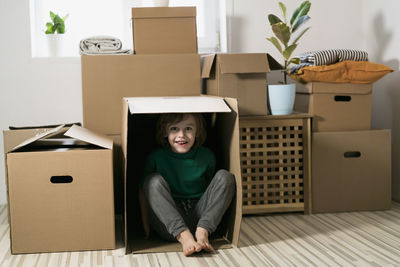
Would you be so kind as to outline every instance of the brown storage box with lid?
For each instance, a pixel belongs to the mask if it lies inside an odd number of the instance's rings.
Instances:
[[[310,116],[306,114],[292,114],[283,116],[241,116],[239,122],[240,146],[240,153],[243,193],[243,214],[249,214],[279,212],[300,211],[311,213],[311,181],[310,177],[311,167],[310,155],[311,143]]]
[[[316,132],[312,134],[312,213],[333,212],[359,211],[368,210],[381,210],[390,209],[391,205],[391,131],[387,129],[383,130],[354,131],[338,132]]]
[[[296,97],[294,110],[302,112],[306,112],[312,114],[313,118],[312,123],[312,132],[327,131],[338,131],[369,130],[371,127],[371,115],[372,93],[372,84],[329,83],[315,83],[299,84],[296,84]]]
[[[259,53],[240,53],[238,54],[214,54],[202,56],[203,63],[202,72],[202,77],[205,81],[207,94],[212,95],[237,98],[239,106],[239,115],[268,115],[267,100],[267,74],[272,69],[280,69],[281,67],[270,55]]]
[[[196,7],[149,7],[145,8],[132,8],[133,40],[135,54],[161,54],[168,53],[172,54],[185,53],[197,53],[197,41],[196,18]]]

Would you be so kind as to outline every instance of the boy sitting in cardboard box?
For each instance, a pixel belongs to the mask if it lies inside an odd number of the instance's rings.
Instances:
[[[208,237],[213,249],[223,249],[238,245],[242,208],[241,173],[240,168],[238,111],[236,99],[205,96],[194,96],[190,97],[136,97],[123,99],[122,145],[125,164],[125,176],[124,180],[125,194],[125,241],[126,253],[149,253],[182,251],[182,246],[174,237],[172,242],[161,239],[154,230],[149,235],[145,233],[142,218],[138,192],[140,191],[147,156],[160,147],[156,143],[157,121],[166,113],[180,113],[184,114],[193,113],[201,114],[206,122],[205,126],[207,137],[203,145],[213,151],[216,161],[216,169],[225,169],[234,175],[236,188],[231,202],[217,228],[215,232]],[[195,240],[198,217],[194,222],[193,240]],[[195,136],[194,142],[201,141],[199,136]],[[200,192],[206,191],[207,184],[201,188]],[[191,190],[197,190],[198,186],[189,186]],[[208,176],[208,183],[213,177],[214,173]],[[196,149],[194,143],[189,150]],[[182,171],[178,164],[177,171]],[[192,248],[198,245],[194,244]]]
[[[202,146],[206,136],[205,122],[203,116],[198,113],[165,113],[159,118],[157,128],[157,142],[163,146],[151,153],[146,162],[141,182],[140,199],[144,227],[147,237],[149,233],[149,223],[159,236],[170,241],[178,240],[181,244],[185,256],[201,251],[214,252],[213,247],[209,244],[208,236],[215,231],[223,216],[230,204],[235,191],[235,177],[227,171],[222,169],[215,173],[215,154],[210,150]]]

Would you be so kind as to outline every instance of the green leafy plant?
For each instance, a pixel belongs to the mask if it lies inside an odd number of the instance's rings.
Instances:
[[[51,11],[50,10],[50,14],[51,22],[47,22],[46,25],[47,31],[46,29],[45,34],[61,34],[65,33],[65,21],[68,17],[69,16],[68,14],[66,15],[62,18],[57,14],[56,14]]]
[[[279,2],[279,6],[283,16],[283,20],[273,14],[268,14],[268,18],[273,34],[274,32],[275,37],[265,38],[269,41],[279,50],[284,59],[284,79],[283,83],[287,85],[287,75],[288,67],[291,63],[298,64],[300,63],[300,59],[296,57],[291,57],[293,52],[297,48],[299,39],[311,28],[308,27],[299,33],[293,41],[291,36],[305,23],[311,18],[307,15],[310,9],[311,5],[310,1],[303,1],[300,5],[293,13],[289,21],[287,21],[287,15],[286,6],[281,2]]]

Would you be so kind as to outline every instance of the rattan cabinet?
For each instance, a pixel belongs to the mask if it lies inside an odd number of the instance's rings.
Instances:
[[[240,150],[243,200],[243,214],[304,211],[306,213],[311,213],[311,179],[310,175],[311,165],[310,151],[311,143],[311,129],[310,125],[311,115],[301,113],[281,116],[243,116],[239,117],[240,139]]]

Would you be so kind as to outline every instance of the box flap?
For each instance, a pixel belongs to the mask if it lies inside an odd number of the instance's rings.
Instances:
[[[313,94],[311,93],[320,94],[370,94],[372,91],[372,84],[366,84],[344,83],[334,83],[313,82],[313,83],[302,84],[296,83],[296,93]]]
[[[218,54],[218,63],[222,74],[237,73],[265,73],[270,72],[270,68],[268,62],[267,55],[262,53],[242,53],[238,54]]]
[[[267,57],[270,69],[273,70],[282,70],[284,67],[279,63],[269,54],[267,54]]]
[[[200,96],[193,96],[191,97],[142,97],[124,98],[128,103],[129,109],[131,114],[159,113],[187,113],[220,112],[231,112],[231,109],[228,107],[223,98],[218,97]]]
[[[53,134],[57,134],[64,126],[65,125],[61,125],[57,127],[44,132],[27,139],[10,150],[8,151],[10,152],[14,151],[18,149],[34,142],[38,140],[43,138],[48,137]]]
[[[196,7],[143,7],[141,8],[132,8],[132,17],[133,19],[144,18],[158,18],[179,17],[196,17]]]
[[[96,133],[85,128],[75,125],[74,125],[63,135],[73,138],[95,145],[108,149],[112,149],[113,145],[113,143],[112,139],[104,135]]]
[[[215,54],[211,54],[209,55],[205,55],[201,57],[202,61],[202,67],[201,74],[201,78],[209,78],[211,73],[211,71],[215,58]]]

